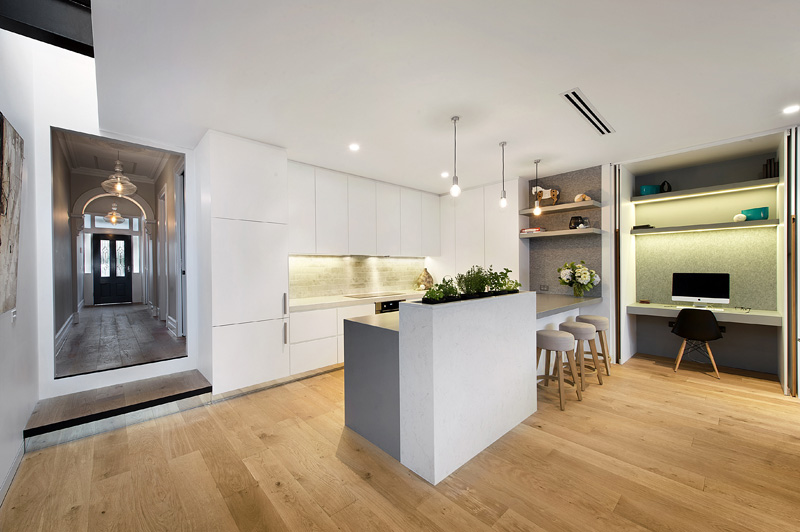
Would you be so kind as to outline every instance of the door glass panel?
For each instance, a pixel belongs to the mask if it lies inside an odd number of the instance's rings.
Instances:
[[[101,271],[101,277],[110,277],[110,240],[101,240],[100,244]]]
[[[116,277],[125,277],[125,242],[121,240],[116,240]]]

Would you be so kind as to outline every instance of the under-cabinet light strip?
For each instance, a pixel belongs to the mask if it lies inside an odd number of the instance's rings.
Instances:
[[[632,233],[632,236],[645,236],[693,232],[707,232],[712,231],[735,230],[751,229],[755,228],[776,227],[782,226],[784,224],[766,223],[767,224],[751,225],[739,227],[724,227],[714,228],[692,229],[676,230],[639,233]]]
[[[659,202],[690,198],[714,195],[751,190],[777,187],[777,183],[751,186],[745,187],[705,192],[660,198],[644,199],[632,199],[630,203],[637,204]]]

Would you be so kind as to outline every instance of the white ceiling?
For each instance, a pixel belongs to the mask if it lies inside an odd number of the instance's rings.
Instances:
[[[290,159],[441,193],[450,187],[438,174],[452,170],[452,115],[460,115],[458,173],[463,189],[500,180],[500,141],[506,140],[506,176],[532,176],[534,159],[541,158],[540,176],[607,163],[640,158],[800,123],[800,115],[783,116],[783,107],[800,101],[800,2],[792,0],[761,1],[741,0],[644,2],[640,0],[547,2],[542,1],[412,0],[275,1],[141,0],[134,2],[93,2],[93,24],[101,129],[191,149],[208,127],[287,148]],[[578,86],[617,132],[601,138],[558,94]],[[361,143],[361,151],[353,154],[346,147],[352,142]]]

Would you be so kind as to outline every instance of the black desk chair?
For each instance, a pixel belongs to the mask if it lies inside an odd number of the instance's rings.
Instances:
[[[677,372],[687,344],[689,345],[689,352],[696,351],[706,355],[710,360],[717,378],[721,379],[708,342],[723,337],[715,316],[711,311],[699,309],[686,309],[680,310],[672,333],[684,338],[677,359],[674,371]]]

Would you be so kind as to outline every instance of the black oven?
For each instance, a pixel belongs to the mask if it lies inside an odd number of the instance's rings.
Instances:
[[[375,302],[375,313],[379,314],[399,311],[399,303],[405,300],[396,300],[392,301]]]

